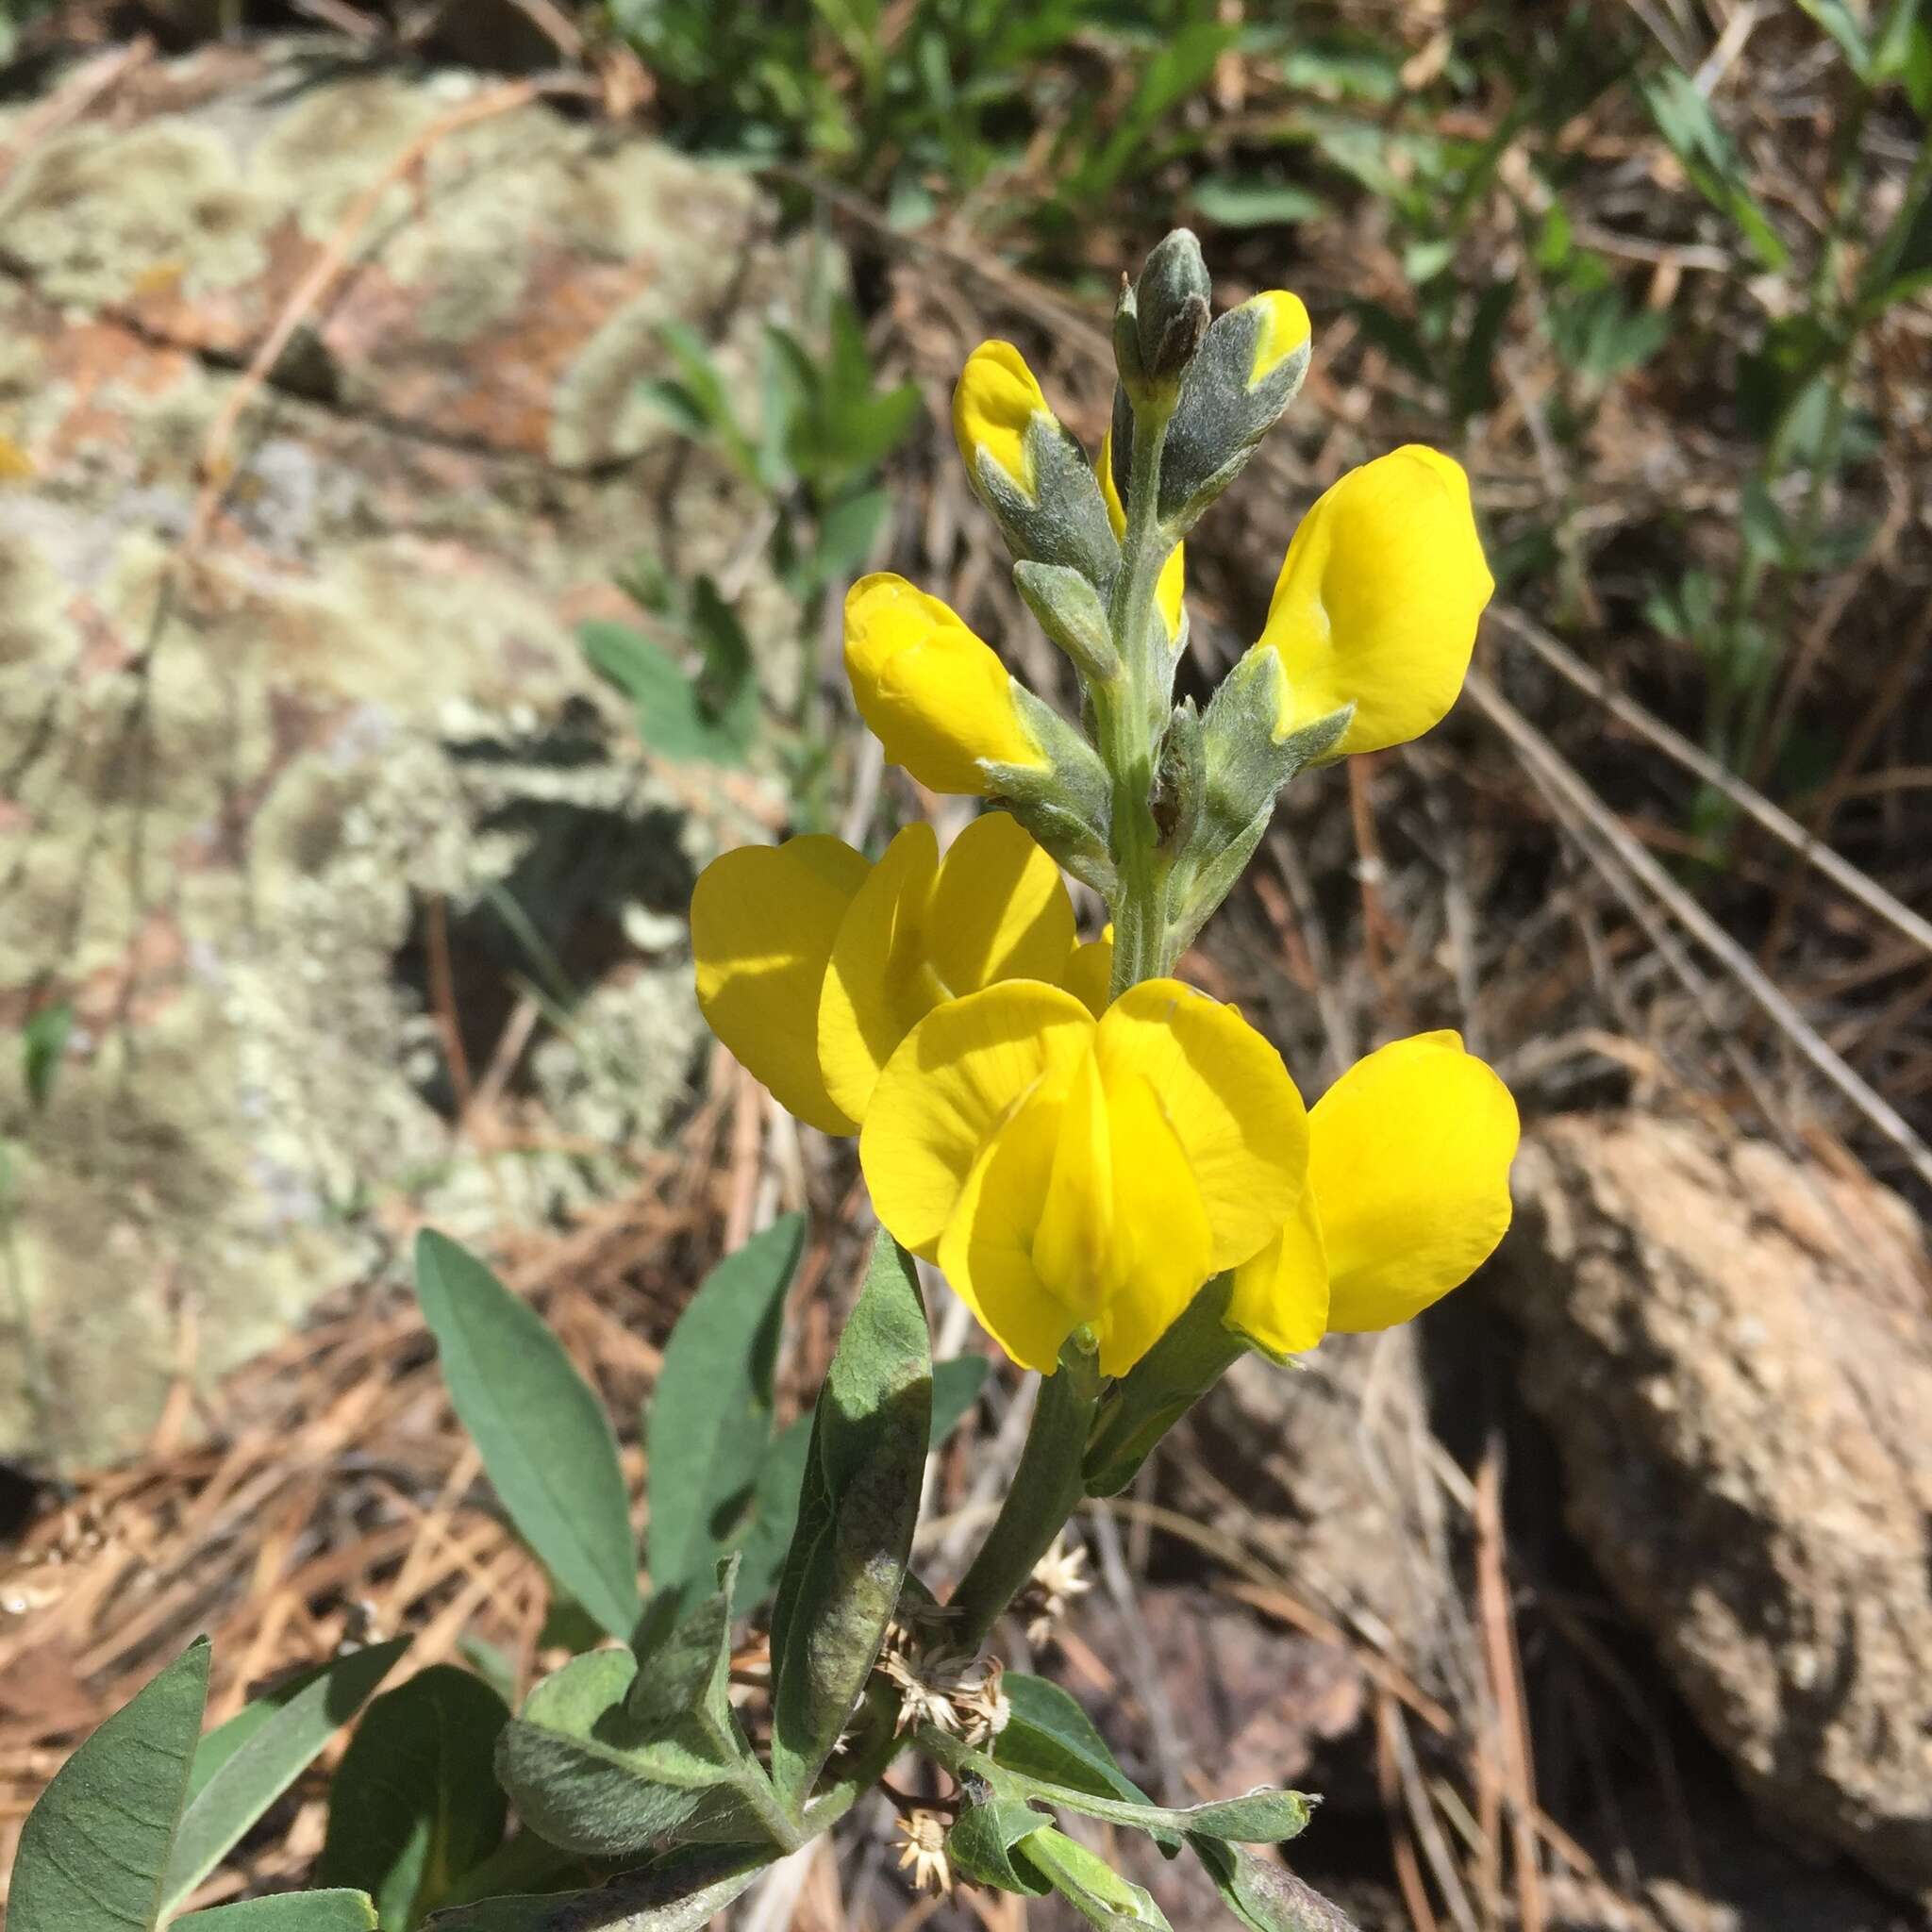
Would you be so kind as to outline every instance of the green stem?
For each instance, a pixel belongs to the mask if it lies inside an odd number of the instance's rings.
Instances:
[[[1157,590],[1167,551],[1160,543],[1158,511],[1159,473],[1168,418],[1136,413],[1122,559],[1109,608],[1109,623],[1125,675],[1097,707],[1101,753],[1113,778],[1112,821],[1118,888],[1110,908],[1114,924],[1113,995],[1141,980],[1165,974],[1173,967],[1165,908],[1166,861],[1152,808],[1156,755],[1165,719],[1170,683],[1164,639],[1158,636]]]
[[[1042,1378],[1025,1445],[1002,1508],[949,1605],[955,1617],[947,1637],[967,1651],[978,1648],[1083,1498],[1082,1463],[1100,1394],[1097,1353],[1090,1332],[1082,1329],[1064,1345],[1057,1374]]]

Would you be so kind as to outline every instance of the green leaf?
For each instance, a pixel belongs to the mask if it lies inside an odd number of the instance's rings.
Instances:
[[[801,1495],[811,1448],[812,1418],[799,1417],[771,1441],[756,1480],[751,1509],[751,1524],[742,1546],[737,1595],[741,1607],[750,1611],[763,1603],[777,1583],[797,1526]]]
[[[209,1908],[174,1922],[180,1926],[197,1928],[197,1932],[375,1932],[379,1918],[369,1895],[355,1890],[327,1890],[300,1893],[282,1894]]]
[[[106,1720],[58,1770],[23,1825],[11,1879],[8,1922],[13,1932],[95,1932],[118,1924],[149,1932],[160,1923],[167,1873],[206,1698],[210,1648],[204,1637],[154,1677],[127,1705]]]
[[[927,1322],[911,1259],[882,1229],[876,1239],[863,1290],[841,1339],[817,1406],[797,1529],[781,1583],[773,1624],[774,1715],[773,1779],[789,1807],[801,1807],[864,1689],[903,1588],[930,1437],[932,1385]]]
[[[1027,1863],[1083,1917],[1104,1932],[1172,1932],[1150,1893],[1114,1872],[1101,1857],[1052,1827],[1035,1832],[1016,1848],[1016,1856]]]
[[[498,1772],[526,1824],[555,1845],[601,1857],[625,1857],[679,1843],[768,1840],[791,1850],[799,1838],[743,1736],[728,1700],[732,1559],[723,1566],[722,1588],[641,1660],[613,1650],[580,1657],[538,1687],[504,1733],[498,1751]]]
[[[1212,1878],[1227,1907],[1253,1932],[1357,1932],[1353,1923],[1326,1900],[1276,1863],[1241,1849],[1208,1839],[1191,1839],[1188,1842]]]
[[[424,1231],[416,1246],[418,1297],[439,1347],[442,1375],[457,1414],[473,1440],[510,1522],[561,1585],[611,1634],[628,1641],[642,1612],[627,1499],[609,1418],[535,1310],[505,1289],[488,1268],[458,1244],[434,1231]]]
[[[843,497],[826,509],[820,523],[815,559],[815,575],[819,582],[829,582],[854,574],[870,558],[875,539],[891,508],[891,498],[884,489],[873,488]]]
[[[1012,1892],[1041,1895],[1051,1890],[1050,1883],[1027,1864],[1009,1856],[1014,1846],[1053,1823],[1049,1816],[1020,1799],[997,1798],[962,1808],[946,1838],[947,1857],[957,1872],[969,1879]]]
[[[636,710],[639,735],[647,746],[669,758],[725,765],[741,765],[758,723],[758,695],[756,680],[746,679],[734,697],[718,715],[707,714],[696,685],[671,653],[654,640],[625,625],[594,620],[579,626],[578,642],[591,667],[629,697]]]
[[[750,642],[736,613],[709,575],[701,574],[693,580],[690,604],[690,630],[702,658],[702,670],[692,688],[700,713],[708,724],[719,724],[741,706],[743,692],[750,679],[753,662]]]
[[[425,1923],[425,1932],[702,1932],[711,1919],[745,1891],[771,1861],[771,1853],[736,1847],[670,1859],[645,1872],[625,1874],[593,1890],[484,1900],[438,1912]]]
[[[387,1932],[406,1932],[448,1896],[454,1883],[495,1850],[503,1835],[508,1803],[491,1767],[497,1738],[510,1716],[507,1705],[481,1678],[454,1666],[439,1663],[375,1700],[358,1724],[332,1782],[326,1835],[316,1874],[323,1885],[357,1887],[374,1896]]]
[[[1873,56],[1863,29],[1843,0],[1798,0],[1799,7],[1838,43],[1856,77],[1869,85],[1872,78]]]
[[[192,1803],[222,1766],[281,1709],[325,1673],[330,1665],[323,1663],[291,1674],[248,1703],[225,1723],[202,1736],[195,1750],[184,1803]]]
[[[932,1372],[932,1398],[929,1448],[936,1449],[946,1440],[976,1404],[993,1367],[990,1357],[970,1354],[934,1364]]]
[[[71,1002],[59,1001],[42,1008],[25,1022],[23,1030],[24,1078],[30,1108],[37,1112],[42,1110],[50,1101],[72,1030],[74,1011]]]
[[[1673,69],[1640,82],[1640,92],[1656,126],[1684,165],[1690,178],[1709,202],[1731,220],[1763,267],[1776,272],[1789,264],[1789,251],[1766,213],[1752,195],[1741,158],[1712,112],[1707,100],[1688,76]]]
[[[168,1909],[176,1909],[357,1711],[409,1645],[406,1637],[342,1655],[284,1699],[236,1745],[215,1733],[214,1769],[194,1778],[197,1789],[181,1814],[167,1871],[163,1897]]]
[[[1191,198],[1195,211],[1206,220],[1224,227],[1237,229],[1292,225],[1317,217],[1324,210],[1323,199],[1308,190],[1296,184],[1249,177],[1224,175],[1205,176],[1193,184]]]
[[[674,1593],[713,1582],[718,1558],[739,1533],[770,1445],[773,1374],[786,1294],[804,1251],[805,1217],[791,1213],[722,1261],[708,1275],[672,1331],[645,1424],[649,1507],[645,1556],[654,1591]]]
[[[1107,1743],[1076,1701],[1059,1686],[1033,1674],[1008,1672],[1001,1681],[1010,1707],[1009,1721],[993,1743],[992,1756],[998,1764],[1046,1783],[1151,1808],[1148,1796],[1121,1771]],[[1178,1834],[1162,1828],[1152,1834],[1170,1857],[1181,1847]]]

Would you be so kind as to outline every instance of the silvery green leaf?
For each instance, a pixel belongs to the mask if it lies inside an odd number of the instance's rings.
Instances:
[[[882,1229],[874,1244],[864,1288],[842,1334],[818,1403],[797,1529],[781,1583],[773,1625],[773,1779],[784,1803],[794,1814],[802,1807],[866,1687],[904,1585],[930,1435],[932,1387],[929,1340],[924,1310],[910,1257]]]
[[[437,1663],[372,1702],[331,1780],[326,1835],[315,1875],[325,1886],[354,1887],[374,1895],[384,1927],[406,1932],[451,1893],[454,1884],[495,1851],[504,1832],[507,1801],[491,1767],[497,1738],[510,1716],[506,1703],[480,1676],[450,1665]]]
[[[425,1932],[699,1932],[754,1883],[774,1858],[769,1848],[734,1846],[678,1855],[641,1872],[627,1874],[591,1890],[485,1899],[435,1913],[425,1922]]]
[[[1057,1829],[1049,1827],[1033,1833],[1015,1847],[1014,1857],[1024,1861],[1091,1924],[1105,1932],[1171,1932],[1170,1926],[1150,1894],[1117,1873],[1100,1857]]]
[[[1186,374],[1163,446],[1159,491],[1159,517],[1164,529],[1179,538],[1243,468],[1261,438],[1278,421],[1299,389],[1310,361],[1310,346],[1306,341],[1252,384],[1249,379],[1264,312],[1255,305],[1243,305],[1214,319]]]
[[[788,1850],[797,1840],[765,1776],[722,1700],[705,1694],[683,1723],[667,1724],[659,1708],[640,1719],[626,1707],[639,1664],[626,1651],[604,1650],[579,1657],[539,1685],[503,1733],[497,1750],[497,1773],[526,1824],[553,1845],[598,1857],[620,1857],[700,1842],[770,1842]]]
[[[1189,1838],[1190,1848],[1197,1855],[1231,1911],[1253,1932],[1358,1932],[1354,1924],[1332,1904],[1282,1867],[1233,1844],[1206,1838]]]
[[[672,1331],[646,1418],[648,1519],[644,1549],[655,1599],[711,1587],[719,1558],[741,1531],[771,1434],[773,1378],[785,1295],[804,1250],[805,1217],[788,1213],[718,1263],[708,1274]]]
[[[107,1719],[58,1770],[24,1823],[10,1882],[8,1923],[17,1932],[97,1932],[109,1925],[151,1932],[162,1920],[165,1878],[173,1853],[207,1693],[209,1648],[204,1637],[151,1679],[130,1702]]]
[[[1024,559],[1014,565],[1013,577],[1017,589],[1049,638],[1067,655],[1083,679],[1091,684],[1109,684],[1122,675],[1122,667],[1106,608],[1090,578],[1071,567]]]
[[[1021,1799],[995,1798],[964,1807],[946,1837],[946,1854],[956,1873],[974,1882],[1013,1892],[1041,1895],[1051,1889],[1048,1882],[1024,1861],[1011,1856],[1014,1847],[1036,1832],[1051,1825],[1051,1817]]]
[[[1096,478],[1078,442],[1054,417],[1037,411],[1024,435],[1035,488],[1030,499],[985,451],[968,468],[974,490],[995,519],[1014,558],[1074,568],[1105,591],[1119,567],[1120,554]]]

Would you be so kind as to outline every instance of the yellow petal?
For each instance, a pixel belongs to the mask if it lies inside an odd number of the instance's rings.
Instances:
[[[1286,675],[1277,739],[1353,703],[1356,712],[1337,749],[1338,755],[1373,750],[1412,740],[1438,724],[1454,703],[1468,669],[1479,617],[1493,589],[1474,521],[1467,477],[1453,458],[1411,444],[1347,474],[1318,500],[1294,534],[1279,575],[1259,646],[1278,651]]]
[[[832,946],[815,1018],[818,1060],[825,1087],[835,1104],[855,1121],[863,1121],[877,1077],[902,1040],[946,994],[926,963],[926,932],[939,860],[936,836],[930,824],[915,822],[899,832],[851,901]]]
[[[1166,559],[1157,582],[1156,598],[1170,641],[1179,632],[1185,595],[1184,544],[1176,544]],[[1125,526],[1124,511],[1114,481],[1111,459],[1111,424],[1104,435],[1095,472],[1115,539],[1124,537]]]
[[[1043,1093],[1023,1104],[1007,1124],[993,1136],[970,1172],[939,1244],[937,1257],[950,1283],[987,1330],[1018,1365],[1052,1374],[1061,1346],[1081,1317],[1058,1300],[1041,1276],[1033,1259],[1033,1245],[1059,1139],[1062,1102]]]
[[[1261,325],[1257,335],[1247,387],[1252,390],[1275,367],[1309,341],[1312,328],[1307,308],[1299,298],[1287,291],[1270,290],[1257,295],[1241,307],[1261,311]]]
[[[1128,1073],[1139,1073],[1153,1089],[1188,1160],[1212,1231],[1211,1272],[1233,1267],[1254,1256],[1285,1222],[1302,1194],[1307,1165],[1307,1119],[1299,1094],[1277,1052],[1235,1010],[1175,980],[1141,981],[1112,1003],[1100,1022],[1096,1049],[1109,1087]]]
[[[1058,988],[1032,981],[1009,981],[941,1006],[918,1024],[894,1052],[874,1091],[859,1142],[861,1164],[878,1218],[903,1245],[930,1259],[979,1155],[1017,1104],[1037,1087],[1058,1091],[1092,1041],[1095,1022],[1078,999]]]
[[[844,613],[844,661],[859,712],[885,748],[886,757],[934,791],[983,796],[989,784],[976,760],[1037,766],[1042,756],[1020,719],[1010,677],[995,653],[942,602],[891,573],[860,578],[847,595]]]
[[[1330,1277],[1329,1329],[1345,1332],[1379,1329],[1407,1320],[1466,1279],[1495,1248],[1510,1223],[1508,1174],[1519,1138],[1518,1109],[1495,1072],[1464,1050],[1458,1035],[1445,1030],[1392,1042],[1355,1064],[1310,1112],[1309,1182],[1326,1249]]]
[[[1091,1052],[1079,1058],[1060,1103],[1058,1131],[1032,1246],[1033,1265],[1058,1299],[1090,1321],[1099,1315],[1111,1294],[1115,1209],[1115,1167],[1108,1097],[1094,1056]]]
[[[1042,392],[1020,351],[1008,341],[994,340],[981,343],[967,359],[953,395],[953,423],[957,444],[969,474],[975,473],[977,455],[983,450],[1030,502],[1036,495],[1036,487],[1024,435],[1036,413],[1050,413]]]
[[[932,898],[927,952],[938,975],[953,996],[977,991],[1003,979],[1057,980],[1066,959],[1075,930],[1072,903],[1057,865],[1010,814],[990,811],[963,828],[941,864]]]
[[[1110,927],[1103,937],[1074,945],[1058,977],[1059,983],[1082,1001],[1096,1019],[1105,1011],[1111,987],[1113,946]]]
[[[830,1133],[853,1133],[857,1123],[833,1101],[821,1075],[816,1049],[817,1017],[822,984],[841,923],[870,870],[863,857],[835,838],[808,836],[791,839],[779,847],[744,847],[724,854],[704,870],[694,888],[691,916],[697,994],[703,1014],[721,1041],[797,1117]]]
[[[1108,1291],[1095,1326],[1101,1373],[1114,1376],[1129,1371],[1184,1310],[1209,1275],[1212,1238],[1207,1209],[1186,1156],[1151,1085],[1138,1074],[1126,1074],[1108,1083],[1107,1097],[1115,1193],[1108,1263]]]
[[[1235,1270],[1226,1322],[1277,1359],[1314,1348],[1327,1328],[1330,1298],[1327,1264],[1311,1189],[1306,1191],[1296,1210],[1259,1253]]]

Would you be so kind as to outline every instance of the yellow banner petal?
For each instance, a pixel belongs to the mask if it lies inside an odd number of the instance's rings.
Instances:
[[[1108,1008],[1100,1024],[1096,1048],[1109,1087],[1127,1074],[1140,1074],[1152,1087],[1189,1162],[1212,1230],[1211,1273],[1237,1265],[1254,1255],[1286,1221],[1301,1195],[1307,1170],[1307,1120],[1300,1096],[1276,1050],[1243,1020],[1238,1011],[1174,979],[1145,981],[1130,989]]]
[[[874,1091],[860,1140],[861,1164],[879,1219],[905,1247],[932,1259],[975,1161],[1018,1103],[1035,1090],[1058,1091],[1092,1041],[1095,1022],[1076,997],[1058,988],[1032,981],[1008,981],[941,1006],[926,1016],[897,1048]]]
[[[1314,1348],[1327,1330],[1330,1300],[1327,1263],[1312,1190],[1306,1191],[1295,1212],[1260,1252],[1234,1272],[1227,1323],[1270,1355],[1280,1358]]]
[[[1101,1372],[1110,1376],[1127,1373],[1180,1315],[1211,1273],[1212,1236],[1208,1213],[1188,1160],[1150,1084],[1132,1073],[1110,1081],[1107,1094],[1115,1194],[1108,1261],[1109,1291],[1096,1326]]]
[[[936,834],[930,824],[919,821],[901,829],[852,900],[837,931],[815,1018],[818,1059],[826,1091],[852,1120],[862,1121],[878,1077],[899,1042],[946,994],[926,964],[927,922],[939,863]]]
[[[1504,1082],[1452,1032],[1436,1032],[1392,1042],[1355,1064],[1310,1112],[1309,1180],[1327,1253],[1330,1280],[1329,1328],[1341,1333],[1381,1329],[1409,1319],[1470,1276],[1500,1241],[1510,1222],[1509,1169],[1520,1138],[1517,1108]]]
[[[1274,590],[1259,646],[1277,650],[1286,675],[1286,692],[1275,733],[1281,738],[1352,703],[1357,708],[1337,753],[1372,751],[1417,738],[1441,720],[1458,694],[1471,658],[1478,620],[1494,588],[1475,528],[1466,474],[1452,458],[1411,444],[1348,473],[1317,501],[1294,534]]]
[[[1044,1093],[1023,1104],[1006,1126],[993,1136],[970,1172],[936,1255],[951,1285],[1009,1357],[1021,1366],[1052,1374],[1061,1346],[1081,1318],[1059,1301],[1040,1274],[1033,1260],[1034,1237],[1044,1207],[1060,1128],[1061,1101]]]
[[[816,1043],[820,991],[840,926],[870,869],[862,856],[836,838],[806,835],[776,847],[745,847],[725,853],[705,869],[693,891],[691,919],[697,994],[701,1008],[717,1038],[797,1117],[832,1134],[852,1133],[858,1123],[832,1100],[820,1071]]]
[[[980,990],[1002,979],[1025,978],[1055,982],[1065,962],[1075,932],[1072,903],[1057,865],[1016,820],[1005,812],[989,812],[962,829],[941,864],[931,901],[928,952],[938,976],[954,996]]]

